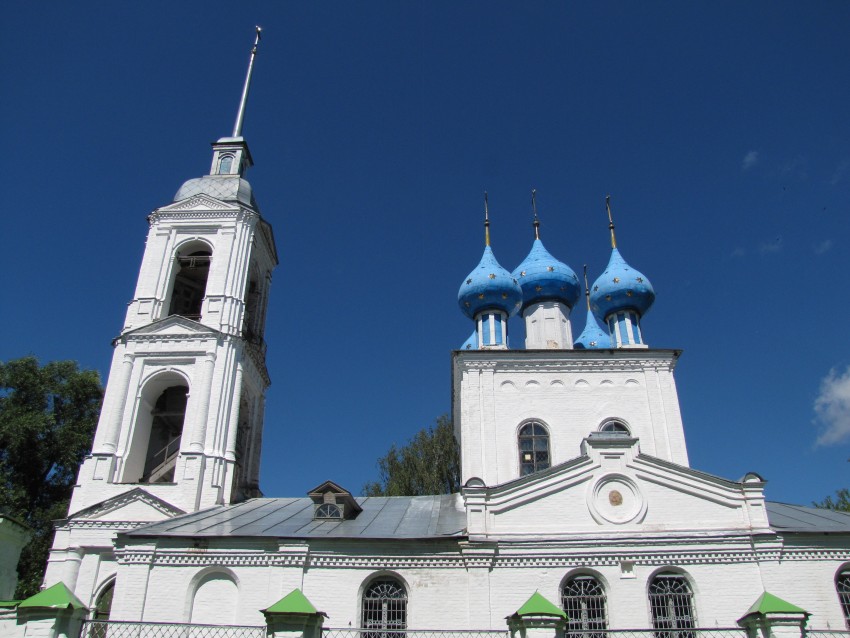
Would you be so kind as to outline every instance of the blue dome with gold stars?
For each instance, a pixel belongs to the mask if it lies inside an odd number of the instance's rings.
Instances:
[[[620,254],[617,248],[613,248],[610,260],[606,268],[594,284],[591,290],[591,306],[596,315],[603,320],[613,312],[629,309],[635,310],[641,316],[645,314],[655,300],[655,293],[651,284],[644,275],[627,264]]]
[[[522,309],[539,301],[554,300],[562,302],[572,309],[581,294],[579,282],[575,273],[570,267],[554,258],[546,249],[540,239],[535,239],[531,250],[528,255],[512,274],[513,278],[519,282],[523,294]]]
[[[612,348],[610,335],[600,327],[597,320],[592,311],[588,308],[585,328],[574,343],[574,349],[607,349]]]
[[[472,319],[481,311],[489,309],[498,309],[512,316],[518,311],[522,303],[522,290],[520,286],[510,273],[500,266],[496,259],[489,244],[485,248],[482,258],[477,266],[468,276],[461,285],[458,294],[458,303],[463,313]]]

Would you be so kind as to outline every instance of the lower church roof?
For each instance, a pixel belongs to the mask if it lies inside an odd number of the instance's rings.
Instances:
[[[127,537],[219,537],[223,536],[289,538],[353,538],[376,539],[432,539],[466,536],[466,518],[460,494],[405,497],[361,497],[356,499],[362,510],[355,518],[342,520],[323,520],[314,518],[315,504],[311,498],[259,498],[228,506],[220,506],[155,523],[126,532]],[[804,506],[766,502],[770,527],[776,532],[815,533],[850,533],[850,514]]]
[[[311,498],[256,498],[234,505],[216,507],[145,526],[126,533],[128,537],[158,536],[195,537],[239,536],[246,537],[317,538],[422,539],[461,536],[465,534],[466,518],[460,494],[405,497],[362,497],[356,499],[362,510],[355,518],[342,520],[323,520],[314,518],[315,504]]]

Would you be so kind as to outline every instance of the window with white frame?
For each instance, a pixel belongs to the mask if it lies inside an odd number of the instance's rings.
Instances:
[[[407,594],[404,586],[398,579],[391,577],[383,577],[374,580],[365,587],[362,602],[362,627],[365,631],[362,638],[401,638],[404,634],[398,633],[407,628]]]
[[[522,426],[519,432],[518,441],[520,469],[520,476],[528,475],[546,469],[550,467],[549,435],[545,426],[538,422],[532,421]]]
[[[839,599],[847,628],[850,629],[850,569],[845,569],[840,572],[836,578],[836,589]]]
[[[648,593],[653,625],[656,630],[675,630],[692,629],[696,626],[693,608],[693,595],[689,584],[686,578],[680,574],[663,572],[656,575],[650,583]],[[691,634],[678,632],[674,634],[677,638],[686,638]],[[661,638],[666,638],[666,634],[660,634]]]
[[[604,634],[593,634],[594,631],[603,631],[607,629],[606,599],[604,590],[600,582],[592,576],[583,574],[574,576],[565,581],[562,590],[562,606],[567,616],[567,634],[573,636],[588,636],[592,638],[600,637]]]

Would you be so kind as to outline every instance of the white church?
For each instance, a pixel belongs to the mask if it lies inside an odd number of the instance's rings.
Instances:
[[[544,248],[536,221],[529,256],[511,272],[497,263],[485,218],[484,256],[460,285],[457,302],[475,328],[461,348],[452,352],[452,417],[461,453],[461,491],[455,494],[411,497],[358,497],[331,481],[288,497],[262,497],[258,482],[267,377],[264,326],[272,272],[279,259],[271,226],[262,216],[246,173],[253,162],[242,128],[256,45],[232,136],[214,142],[209,174],[184,182],[171,203],[153,210],[138,280],[114,353],[93,448],[81,468],[67,517],[58,523],[42,593],[0,611],[0,635],[85,637],[264,636],[355,638],[542,636],[697,637],[836,635],[850,624],[850,515],[767,501],[762,477],[721,478],[690,468],[674,373],[680,350],[654,349],[642,336],[641,323],[655,296],[649,278],[628,264],[617,249],[613,220],[609,225],[612,249],[609,265],[590,287]],[[526,323],[525,348],[509,347],[508,326],[513,316]]]

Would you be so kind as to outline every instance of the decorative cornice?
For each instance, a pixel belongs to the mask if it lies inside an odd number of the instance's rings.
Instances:
[[[505,553],[493,548],[485,548],[482,552],[472,547],[461,548],[461,552],[413,556],[369,554],[357,555],[329,553],[262,551],[228,551],[204,549],[160,550],[122,548],[114,552],[120,564],[148,564],[154,566],[205,566],[214,565],[234,567],[263,566],[339,569],[414,569],[501,568],[505,569],[597,567],[615,566],[625,561],[648,566],[753,563],[783,560],[806,561],[850,561],[850,549],[821,549],[782,551],[775,548],[767,550],[717,550],[636,552],[630,551],[601,553],[597,551],[576,553],[564,552],[537,554]]]
[[[110,520],[88,520],[83,519],[79,520],[69,520],[63,527],[69,529],[105,529],[123,531],[139,528],[152,523],[154,521],[132,521]]]

